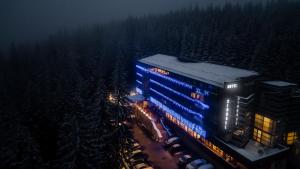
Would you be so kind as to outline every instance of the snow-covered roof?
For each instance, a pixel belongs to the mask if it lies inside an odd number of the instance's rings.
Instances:
[[[135,102],[143,101],[145,98],[141,95],[134,95],[132,96],[126,96],[126,97],[129,101],[134,103]]]
[[[244,148],[241,148],[237,147],[230,143],[227,143],[222,140],[218,138],[216,139],[218,140],[229,147],[233,150],[241,155],[252,162],[266,158],[270,157],[277,154],[287,151],[290,148],[283,146],[277,147],[271,148],[273,147],[264,147],[259,143],[252,140],[250,140]],[[257,152],[260,150],[264,150],[263,151],[261,154]]]
[[[253,71],[226,66],[209,63],[203,62],[192,63],[188,62],[181,62],[175,57],[161,54],[157,54],[152,56],[147,57],[140,60],[139,61],[143,63],[161,68],[177,74],[191,78],[197,80],[223,88],[224,86],[224,82],[232,82],[240,79],[240,78],[259,75],[257,72]]]
[[[276,86],[279,87],[294,86],[296,86],[296,84],[287,82],[285,81],[264,81],[263,83],[270,85]]]

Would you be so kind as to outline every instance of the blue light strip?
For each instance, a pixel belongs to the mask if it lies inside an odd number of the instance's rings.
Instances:
[[[175,118],[185,125],[189,128],[196,132],[198,134],[205,138],[206,136],[206,131],[200,126],[196,124],[191,122],[183,117],[179,114],[174,111],[157,100],[155,98],[151,97],[150,96],[150,101],[157,106],[166,112],[170,114]]]
[[[143,94],[142,90],[137,87],[136,88],[136,92],[142,95]]]
[[[184,82],[182,82],[170,77],[162,75],[156,72],[150,71],[149,72],[154,75],[155,75],[167,80],[177,84],[181,86],[183,86],[190,89],[194,89],[192,88],[194,87]]]
[[[162,87],[182,97],[190,101],[195,102],[199,104],[200,104],[202,110],[209,109],[209,106],[200,101],[201,100],[194,99],[190,97],[175,90],[173,90],[173,89],[158,82],[154,80],[150,79],[150,82]]]
[[[184,82],[182,82],[168,76],[163,75],[159,73],[151,71],[152,70],[147,70],[147,69],[141,66],[137,65],[136,66],[137,68],[143,71],[148,72],[149,72],[149,73],[162,78],[177,84],[181,86],[183,86],[190,89],[193,89],[193,86]]]
[[[143,77],[143,75],[137,72],[136,74],[141,77]]]
[[[178,107],[185,111],[201,118],[201,119],[203,118],[202,114],[196,112],[190,109],[183,106],[179,103],[173,100],[167,96],[166,96],[163,94],[159,92],[152,88],[150,88],[150,90],[166,99],[171,102]]]
[[[142,84],[142,82],[138,80],[135,81],[140,84],[141,86]]]
[[[149,71],[145,68],[141,66],[137,65],[136,64],[136,68],[137,68],[143,71],[147,72]]]

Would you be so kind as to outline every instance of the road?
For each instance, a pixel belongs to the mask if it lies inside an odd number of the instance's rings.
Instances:
[[[174,157],[167,151],[163,148],[162,143],[161,143],[154,141],[147,135],[145,133],[141,128],[136,125],[135,124],[132,130],[134,137],[140,144],[144,146],[144,152],[149,156],[148,160],[152,162],[151,163],[155,169],[177,169],[177,163],[178,159],[175,157]]]

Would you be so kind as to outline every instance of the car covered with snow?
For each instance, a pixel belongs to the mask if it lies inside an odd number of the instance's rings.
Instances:
[[[179,158],[178,163],[179,166],[183,166],[189,163],[193,160],[193,157],[192,156],[188,154],[185,154]]]
[[[143,169],[151,167],[144,163],[140,163],[138,164],[137,164],[132,168],[137,169]]]
[[[205,164],[200,166],[200,167],[197,168],[199,169],[214,169],[214,166],[213,165],[209,163],[210,164]]]
[[[192,161],[186,165],[186,169],[198,169],[198,167],[200,167],[202,165],[207,164],[207,161],[203,159],[197,159]]]
[[[140,149],[132,151],[131,155],[130,153],[130,158],[144,158],[147,156],[141,151],[143,150],[138,150]]]
[[[180,141],[179,137],[174,137],[170,138],[164,142],[164,146],[167,148],[173,145],[174,144],[181,142]]]
[[[169,148],[169,152],[172,154],[174,154],[183,150],[183,147],[179,144],[175,144],[173,145]]]

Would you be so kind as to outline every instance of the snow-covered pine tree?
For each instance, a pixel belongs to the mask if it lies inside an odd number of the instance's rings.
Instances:
[[[11,169],[43,169],[44,165],[42,160],[38,144],[28,129],[23,123],[21,119],[22,116],[18,114],[18,112],[14,110],[13,106],[6,102],[6,101],[10,99],[3,97],[1,90],[0,93],[0,107],[2,107],[0,110],[0,143],[0,168]]]

